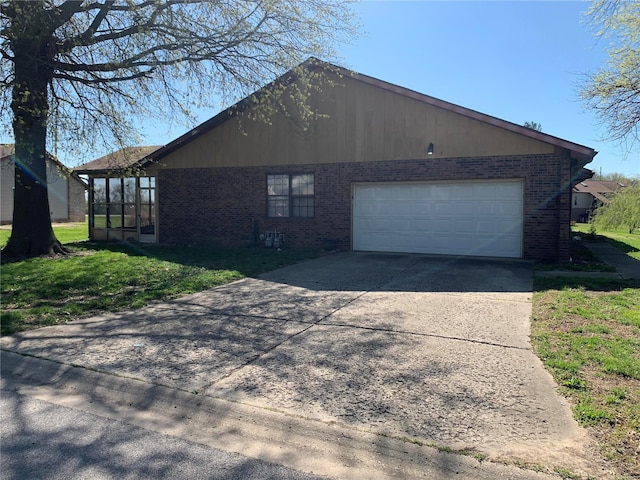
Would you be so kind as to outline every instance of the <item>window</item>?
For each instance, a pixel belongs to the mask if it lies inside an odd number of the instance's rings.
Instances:
[[[140,234],[145,235],[155,235],[155,205],[156,201],[155,196],[155,177],[142,177],[139,179],[140,185]]]
[[[314,174],[296,174],[294,175],[282,174],[267,176],[267,216],[272,217],[314,217],[315,212],[314,207]]]
[[[137,227],[136,218],[136,178],[108,178],[108,191],[107,228],[124,228],[128,229]]]
[[[131,177],[127,178],[92,178],[93,189],[92,212],[90,220],[92,227],[99,228],[128,229],[134,229],[138,228],[137,191],[137,178]],[[139,180],[141,187],[141,211],[140,216],[147,222],[147,226],[155,222],[155,177],[144,177]]]

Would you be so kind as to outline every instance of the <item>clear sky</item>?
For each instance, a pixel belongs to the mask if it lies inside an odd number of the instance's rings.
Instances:
[[[587,25],[583,13],[589,6],[589,2],[567,1],[366,1],[357,6],[364,32],[361,38],[352,45],[341,49],[344,65],[358,72],[503,119],[519,124],[529,121],[541,123],[543,132],[595,149],[599,153],[587,168],[605,173],[618,172],[628,175],[640,175],[640,145],[629,151],[615,143],[602,140],[606,133],[595,114],[585,109],[578,95],[579,86],[585,73],[594,71],[606,61],[606,41],[597,41]]]
[[[631,151],[617,143],[604,141],[606,131],[594,113],[585,109],[578,92],[585,73],[596,71],[606,60],[607,41],[598,41],[586,23],[585,12],[591,3],[581,1],[379,1],[367,0],[355,6],[362,28],[362,35],[350,45],[340,46],[338,64],[364,74],[518,124],[533,121],[541,124],[543,132],[592,148],[599,152],[587,168],[604,173],[618,172],[630,176],[640,176],[640,144]],[[183,127],[148,136],[146,144],[163,144],[185,132]],[[205,121],[217,112],[202,113],[200,121]]]
[[[578,92],[585,73],[593,72],[605,63],[607,42],[595,40],[583,14],[591,3],[582,1],[380,1],[368,0],[356,5],[363,33],[352,45],[339,46],[338,64],[364,74],[518,124],[533,121],[541,124],[543,132],[592,148],[599,152],[587,168],[604,173],[618,172],[630,176],[640,176],[640,144],[631,151],[616,143],[603,140],[607,132],[594,113],[585,109]],[[187,131],[184,126],[156,125],[144,138],[146,145],[165,144]],[[218,110],[202,111],[198,119],[201,123],[216,114]],[[78,162],[66,161],[63,152],[59,152],[62,161],[74,167]],[[99,151],[93,158],[108,153]]]

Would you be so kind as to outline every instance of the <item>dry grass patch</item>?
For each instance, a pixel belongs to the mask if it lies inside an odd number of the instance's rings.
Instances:
[[[613,470],[628,478],[640,478],[640,365],[640,281],[617,281],[593,279],[539,278],[536,282],[532,328],[532,341],[538,354],[561,387],[561,392],[571,401],[574,417],[593,434],[605,459]]]

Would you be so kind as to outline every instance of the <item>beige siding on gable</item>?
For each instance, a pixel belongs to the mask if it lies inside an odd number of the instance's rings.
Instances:
[[[347,77],[336,79],[336,86],[323,88],[323,92],[312,99],[311,104],[328,117],[317,119],[306,132],[281,116],[272,119],[271,125],[233,118],[189,142],[160,161],[161,168],[190,168],[341,163],[426,158],[427,145],[432,142],[435,147],[434,155],[428,158],[451,158],[554,153],[553,145],[506,130],[452,111],[428,104],[417,99]]]

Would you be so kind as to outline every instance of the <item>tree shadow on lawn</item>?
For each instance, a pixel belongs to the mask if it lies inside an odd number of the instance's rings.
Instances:
[[[130,242],[80,242],[69,245],[82,249],[96,251],[108,251],[126,254],[130,256],[146,257],[192,267],[198,267],[210,270],[235,270],[245,276],[254,277],[265,272],[305,260],[317,257],[325,253],[319,249],[305,248],[268,249],[259,247],[226,247],[211,245],[173,245],[145,244]]]
[[[622,240],[612,238],[607,236],[596,234],[586,234],[584,238],[588,241],[601,243],[606,242],[628,254],[631,253],[640,252],[640,249],[631,244],[626,242]],[[640,235],[639,238],[640,241]]]
[[[632,245],[623,241],[614,239],[612,238],[606,238],[606,239],[610,244],[628,254],[631,253],[640,252],[640,249],[639,249]]]

